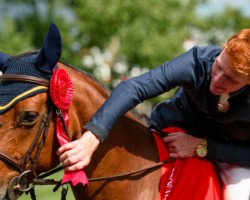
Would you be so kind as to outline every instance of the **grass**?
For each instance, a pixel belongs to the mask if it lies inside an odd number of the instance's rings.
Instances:
[[[61,187],[55,192],[53,192],[54,185],[50,186],[35,186],[35,188],[36,196],[37,200],[61,200],[61,192],[62,188]],[[63,171],[61,171],[57,173],[48,177],[48,179],[61,180],[63,173]],[[69,188],[66,199],[69,200],[75,200],[72,190],[71,189],[69,185]],[[30,194],[26,195],[27,194],[24,194],[18,199],[23,200],[31,200]]]

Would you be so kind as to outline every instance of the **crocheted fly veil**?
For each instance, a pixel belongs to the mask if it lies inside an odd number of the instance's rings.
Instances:
[[[56,26],[52,24],[46,36],[45,37],[40,51],[33,53],[16,56],[9,56],[5,54],[0,52],[0,71],[5,75],[11,75],[15,74],[19,75],[27,75],[45,79],[49,81],[51,78],[53,70],[60,57],[62,48],[61,44],[61,40],[60,33]],[[46,92],[48,89],[48,87],[41,85],[37,83],[19,82],[6,82],[2,81],[0,84],[0,114],[4,113],[10,109],[22,100],[35,95],[42,92]]]

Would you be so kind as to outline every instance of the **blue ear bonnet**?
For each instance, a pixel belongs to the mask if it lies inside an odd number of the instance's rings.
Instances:
[[[3,73],[6,74],[20,74],[34,76],[45,79],[50,80],[52,74],[52,70],[49,72],[47,72],[40,70],[36,63],[38,53],[29,53],[31,54],[16,56],[18,57],[10,57],[6,62],[2,64],[4,70]]]
[[[5,75],[17,74],[33,76],[45,79],[50,81],[53,71],[53,70],[60,57],[61,51],[61,40],[59,31],[56,26],[52,24],[49,31],[44,39],[43,44],[39,52],[27,54],[22,55],[14,57],[6,56],[1,53],[0,58],[0,71]],[[2,81],[4,82],[0,82],[0,115],[15,106],[19,102],[27,98],[35,95],[39,93],[48,91],[48,88],[37,83],[19,82],[6,82]],[[53,38],[53,40],[50,39]]]
[[[22,100],[35,95],[42,92],[45,92],[49,89],[47,88],[34,83],[20,82],[1,82],[0,87],[0,114],[4,113],[6,111]],[[36,55],[30,55],[25,57],[17,58],[9,58],[7,62],[3,64],[3,68],[6,69],[3,74],[20,74],[34,76],[45,79],[50,80],[51,76],[52,75],[47,73],[43,73],[36,69],[35,65],[36,59]]]

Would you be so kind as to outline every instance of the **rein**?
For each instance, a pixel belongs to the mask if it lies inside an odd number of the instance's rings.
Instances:
[[[94,178],[89,178],[88,181],[91,182],[105,181],[107,182],[117,180],[132,179],[134,178],[143,176],[160,168],[163,165],[174,161],[177,160],[173,158],[171,159],[165,160],[157,163],[153,165],[137,170],[126,173],[122,173],[117,175],[100,177]],[[61,166],[48,172],[43,174],[33,181],[33,184],[36,185],[56,185],[54,189],[53,188],[54,193],[61,185],[61,181],[57,181],[53,179],[44,179],[44,178],[53,174],[63,169],[63,166]]]
[[[49,125],[52,115],[52,113],[55,108],[51,99],[49,98],[47,102],[46,109],[47,110],[43,117],[42,123],[41,124],[36,135],[22,160],[20,161],[4,152],[0,150],[0,159],[20,173],[20,175],[13,178],[10,183],[8,187],[8,195],[9,199],[17,199],[22,193],[27,192],[31,192],[31,199],[36,199],[34,188],[35,185],[56,185],[53,191],[55,192],[61,185],[61,181],[56,181],[53,179],[43,179],[63,169],[63,165],[39,176],[36,175],[35,171],[35,167],[43,147],[48,134]],[[93,178],[88,179],[89,182],[105,181],[109,181],[125,179],[130,179],[143,176],[159,168],[163,165],[170,162],[174,161],[176,159],[169,159],[141,169],[126,173],[118,174],[118,175]],[[0,75],[0,82],[25,82],[34,83],[42,85],[49,87],[50,82],[44,79],[32,76],[15,74],[9,75]],[[68,136],[70,135],[60,109],[56,109],[56,113],[60,118],[64,124],[64,128]],[[25,166],[27,165],[29,160],[31,160],[30,166],[30,170],[25,170]],[[34,150],[37,144],[36,152],[33,159],[31,155]],[[40,137],[41,141],[38,143]],[[158,131],[155,132],[158,133]]]

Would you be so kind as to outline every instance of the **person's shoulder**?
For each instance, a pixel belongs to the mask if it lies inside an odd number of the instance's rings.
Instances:
[[[193,50],[197,56],[198,57],[201,59],[209,60],[213,60],[219,55],[222,50],[223,49],[219,46],[215,45],[209,45],[205,46],[195,46],[194,45]]]

